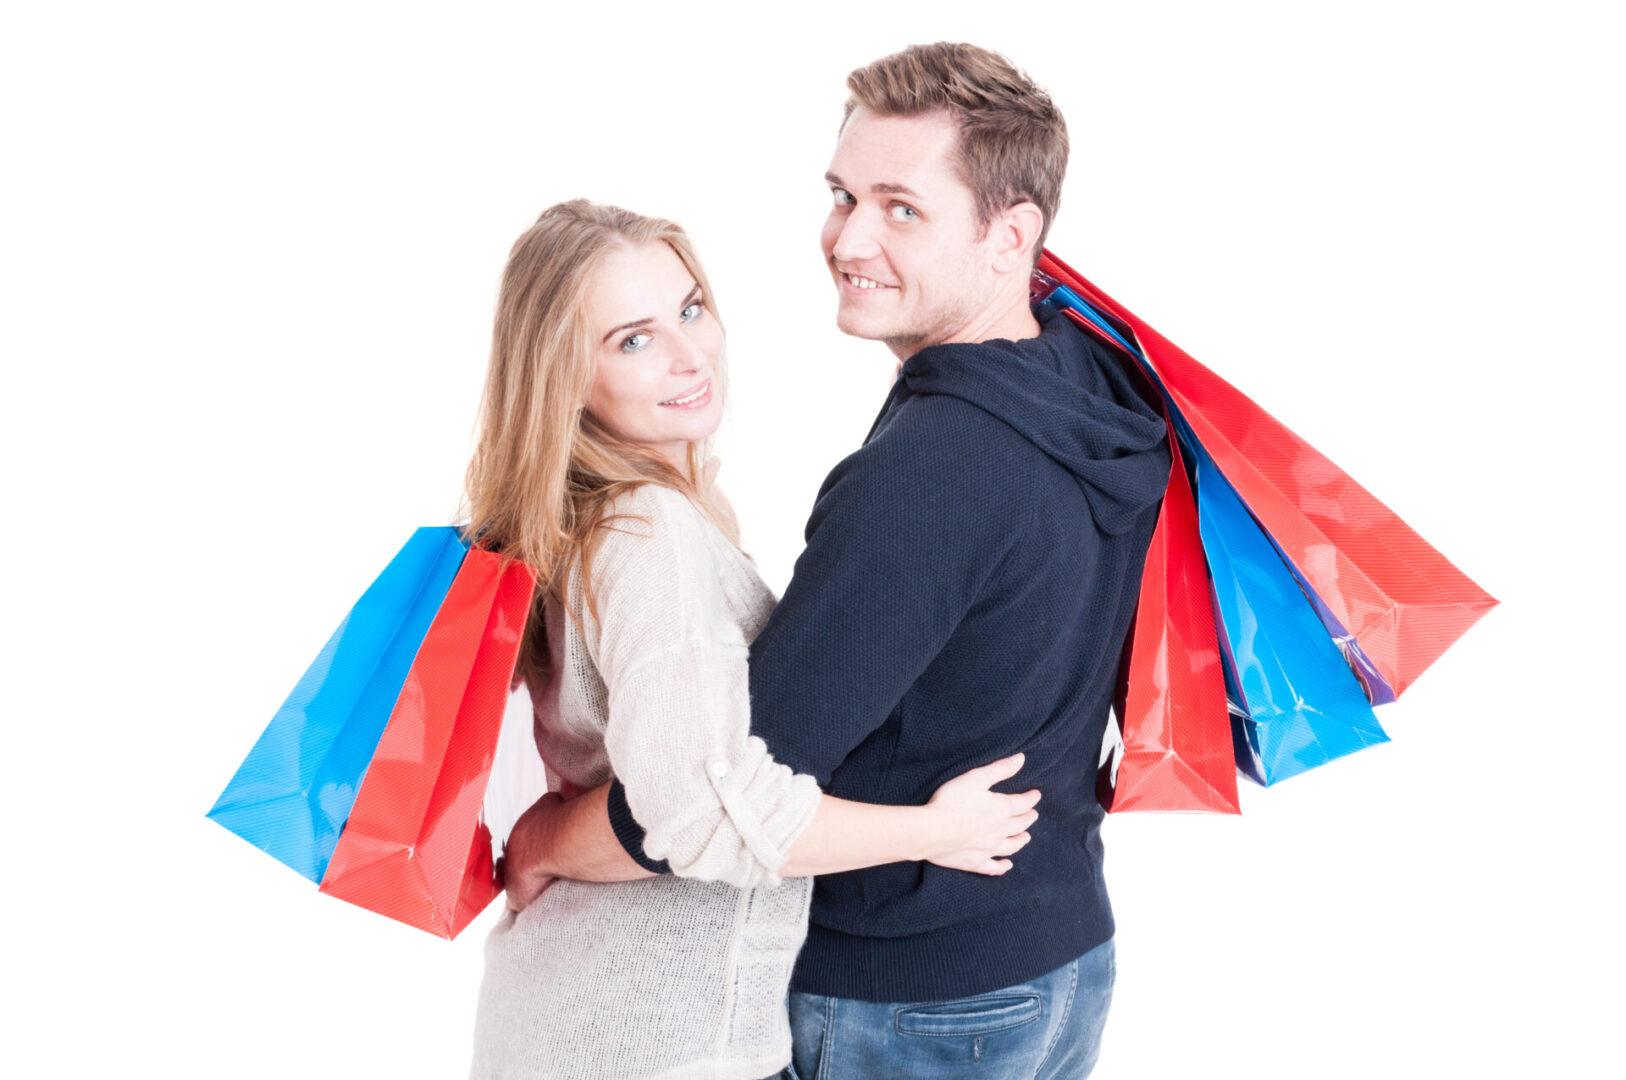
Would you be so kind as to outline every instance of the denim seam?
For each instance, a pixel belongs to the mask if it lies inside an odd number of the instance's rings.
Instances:
[[[1071,982],[1065,1005],[1061,1011],[1057,1030],[1035,1074],[1036,1078],[1041,1075],[1053,1056],[1060,1042],[1069,1019],[1078,981],[1078,961],[1075,960],[1071,966]]]
[[[814,1080],[830,1080],[833,1068],[834,1052],[836,998],[829,995],[826,999],[826,1012],[823,1036],[821,1040],[820,1057]]]

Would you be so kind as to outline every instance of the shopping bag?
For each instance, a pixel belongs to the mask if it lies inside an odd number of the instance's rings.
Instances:
[[[477,548],[468,552],[407,675],[321,883],[321,891],[449,939],[455,937],[501,890],[493,874],[491,836],[480,814],[536,579],[532,567]]]
[[[1077,292],[1133,336],[1174,404],[1211,458],[1308,588],[1317,615],[1375,704],[1394,699],[1497,602],[1487,594],[1373,496],[1259,406],[1196,361],[1050,253],[1043,252],[1038,270]]]
[[[321,881],[339,834],[416,653],[463,560],[465,548],[457,530],[449,527],[419,528],[354,605],[263,732],[207,816],[315,882]]]
[[[1232,733],[1197,511],[1179,446],[1171,436],[1172,465],[1169,482],[1147,554],[1135,618],[1125,650],[1115,705],[1121,745],[1100,768],[1097,798],[1106,811],[1190,811],[1240,814]]]
[[[1221,654],[1229,697],[1238,705],[1234,715],[1236,764],[1247,776],[1266,786],[1387,739],[1357,678],[1331,638],[1278,550],[1178,414],[1172,416],[1183,449],[1195,465],[1198,521],[1210,579]]]

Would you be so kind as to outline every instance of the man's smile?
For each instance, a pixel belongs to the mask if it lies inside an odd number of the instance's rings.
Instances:
[[[897,289],[896,285],[886,284],[864,276],[852,273],[842,272],[842,277],[845,283],[852,289],[859,291],[868,291],[892,289]]]

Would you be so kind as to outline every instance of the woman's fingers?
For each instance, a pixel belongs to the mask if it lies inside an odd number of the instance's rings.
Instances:
[[[1005,796],[1011,808],[1012,813],[1019,813],[1035,806],[1041,800],[1041,793],[1039,789],[1034,789],[1024,793]]]
[[[1031,840],[1031,836],[1027,831],[1005,839],[992,853],[996,856],[1008,856],[1012,855],[1028,844]]]
[[[1025,754],[1019,752],[1006,758],[966,771],[961,778],[971,780],[980,787],[987,788],[1011,777],[1020,771],[1025,760]]]

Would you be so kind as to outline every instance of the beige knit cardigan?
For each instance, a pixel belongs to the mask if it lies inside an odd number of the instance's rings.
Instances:
[[[812,878],[779,878],[790,845],[810,823],[821,795],[814,781],[774,762],[762,741],[749,735],[747,651],[775,602],[748,559],[682,494],[647,484],[615,501],[610,511],[626,515],[604,536],[592,562],[597,619],[584,609],[579,564],[569,580],[565,599],[579,623],[552,601],[546,607],[550,685],[533,693],[536,741],[551,779],[586,789],[619,776],[635,819],[646,829],[645,854],[668,861],[674,873],[628,883],[556,881],[520,914],[507,913],[487,936],[471,1075],[476,1080],[631,1078],[754,1080],[779,1071],[791,1058],[784,1002],[793,961],[805,934]]]

